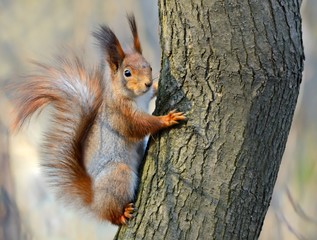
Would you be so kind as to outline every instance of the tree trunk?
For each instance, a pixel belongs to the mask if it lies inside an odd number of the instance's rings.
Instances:
[[[160,0],[159,7],[161,27],[162,67],[156,114],[162,114],[174,108],[187,113],[188,121],[180,126],[152,137],[142,174],[136,205],[138,209],[136,217],[127,227],[123,227],[118,231],[117,239],[189,239],[255,239],[259,236],[265,215],[267,211],[291,124],[301,82],[304,56],[301,35],[300,0],[284,1],[262,0],[237,1],[209,0],[172,1]]]

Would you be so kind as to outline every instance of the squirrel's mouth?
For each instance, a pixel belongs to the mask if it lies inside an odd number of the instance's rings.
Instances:
[[[147,93],[150,89],[148,86],[143,92],[143,93]]]
[[[141,90],[139,94],[136,94],[140,96],[146,94],[149,90],[150,89],[146,89],[142,91]]]
[[[132,91],[133,95],[136,97],[138,97],[144,95],[148,92],[150,88],[145,88],[147,89],[140,89]]]
[[[145,88],[141,89],[140,88],[139,95],[141,95],[146,93],[152,88],[150,86],[146,86]]]

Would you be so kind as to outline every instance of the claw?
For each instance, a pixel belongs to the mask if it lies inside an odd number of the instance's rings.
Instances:
[[[133,203],[128,203],[130,204],[127,204],[124,210],[124,212],[122,216],[120,217],[119,221],[122,225],[126,225],[128,220],[132,219],[134,216],[134,212],[135,214],[136,209]]]
[[[176,109],[175,109],[171,111],[166,115],[164,116],[160,116],[160,117],[165,124],[166,127],[170,127],[171,126],[180,123],[177,121],[181,121],[186,119],[186,118],[183,112],[176,112]]]
[[[127,219],[123,214],[120,218],[119,222],[123,225],[126,225],[127,223]]]

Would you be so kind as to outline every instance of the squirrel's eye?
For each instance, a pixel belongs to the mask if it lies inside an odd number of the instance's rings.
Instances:
[[[131,75],[132,75],[130,70],[126,69],[125,71],[124,69],[124,76],[127,77],[131,77]]]

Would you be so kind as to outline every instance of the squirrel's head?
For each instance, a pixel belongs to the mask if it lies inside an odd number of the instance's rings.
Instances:
[[[93,34],[104,53],[104,61],[108,63],[111,73],[111,79],[114,85],[120,90],[124,89],[130,96],[136,97],[142,95],[148,91],[152,84],[152,68],[142,55],[142,50],[139,39],[135,19],[133,15],[128,15],[128,20],[133,36],[133,52],[124,52],[119,41],[111,29],[105,25],[101,26],[99,30]]]

